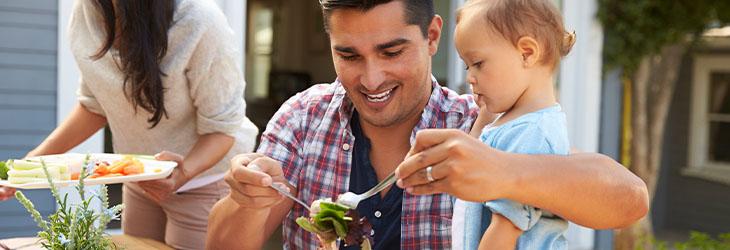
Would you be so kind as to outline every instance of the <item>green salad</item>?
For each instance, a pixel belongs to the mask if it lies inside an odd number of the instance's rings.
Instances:
[[[371,249],[370,238],[369,234],[372,228],[371,224],[367,221],[365,217],[360,217],[356,211],[344,206],[335,203],[330,199],[320,199],[312,203],[311,210],[309,218],[303,217],[299,217],[295,222],[305,230],[316,234],[325,248],[336,243],[337,239],[341,240],[345,246],[360,245],[362,249]]]

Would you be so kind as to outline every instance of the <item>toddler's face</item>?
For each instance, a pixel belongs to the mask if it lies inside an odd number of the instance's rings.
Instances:
[[[491,29],[483,18],[477,12],[464,9],[455,31],[455,43],[457,51],[467,67],[467,81],[471,86],[476,99],[481,107],[486,107],[491,113],[501,113],[510,110],[515,103],[526,89],[528,84],[523,64],[522,56],[516,47],[497,32]]]

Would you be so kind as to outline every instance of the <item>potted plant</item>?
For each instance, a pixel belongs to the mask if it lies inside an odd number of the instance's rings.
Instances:
[[[33,203],[19,190],[15,195],[18,200],[28,211],[41,229],[38,233],[42,246],[47,249],[113,249],[117,248],[105,232],[107,224],[112,220],[118,219],[123,208],[122,204],[110,207],[108,202],[107,187],[103,184],[100,192],[87,195],[84,189],[84,179],[89,176],[93,164],[89,164],[89,156],[87,156],[79,175],[79,183],[75,188],[81,199],[80,204],[68,204],[68,193],[61,197],[49,174],[45,162],[41,160],[42,167],[50,187],[51,192],[58,206],[56,212],[50,215],[44,220],[41,215],[34,207]],[[98,199],[101,203],[102,208],[100,212],[93,209],[91,205],[94,199]]]

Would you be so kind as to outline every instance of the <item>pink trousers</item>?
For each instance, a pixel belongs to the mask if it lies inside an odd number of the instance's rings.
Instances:
[[[123,202],[125,206],[122,215],[122,229],[125,234],[153,239],[162,242],[176,249],[204,249],[208,222],[208,216],[214,204],[229,193],[229,188],[224,179],[202,187],[176,194],[173,194],[160,204],[149,199],[138,185],[129,182],[123,186]]]

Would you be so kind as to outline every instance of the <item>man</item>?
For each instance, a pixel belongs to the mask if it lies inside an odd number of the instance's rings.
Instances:
[[[334,197],[347,191],[360,193],[370,188],[396,169],[408,153],[417,132],[429,128],[452,128],[447,133],[453,139],[451,147],[491,156],[477,164],[497,167],[519,165],[519,171],[500,171],[500,178],[488,178],[489,197],[505,197],[546,209],[576,223],[595,228],[609,228],[626,226],[645,215],[649,205],[646,186],[635,176],[609,158],[598,154],[580,154],[566,157],[501,154],[466,135],[479,111],[471,96],[459,96],[447,89],[439,87],[431,75],[431,57],[436,53],[441,33],[442,19],[434,13],[432,1],[416,0],[373,1],[357,0],[320,0],[338,79],[332,84],[315,86],[293,97],[285,103],[272,119],[262,137],[258,153],[241,155],[232,160],[232,167],[226,179],[231,186],[231,194],[216,204],[210,216],[207,247],[213,249],[258,249],[283,220],[284,249],[315,249],[318,245],[316,237],[298,227],[294,221],[297,217],[309,215],[307,209],[284,198],[268,186],[276,182],[285,183],[294,195],[308,203],[321,198]],[[356,211],[373,223],[374,249],[450,249],[452,198],[444,194],[426,195],[413,195],[394,186],[382,193],[360,203]],[[561,179],[555,179],[555,173],[560,173]]]

